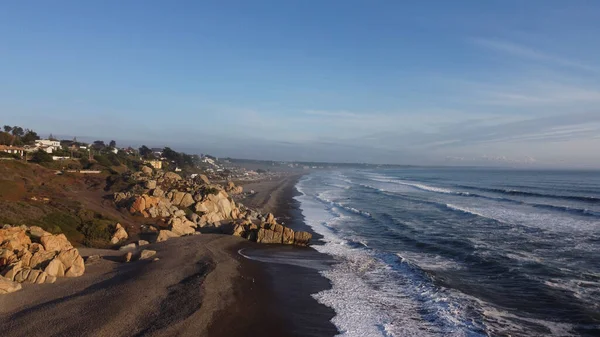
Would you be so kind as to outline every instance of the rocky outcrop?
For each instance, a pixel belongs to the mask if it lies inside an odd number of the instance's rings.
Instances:
[[[122,241],[123,241],[129,238],[128,234],[125,229],[124,229],[120,223],[117,223],[115,226],[114,232],[111,238],[111,244],[117,244]]]
[[[13,283],[33,283],[38,284],[55,282],[57,277],[75,277],[83,275],[85,268],[83,258],[67,239],[64,234],[53,235],[36,226],[30,227],[23,226],[19,227],[5,227],[0,232],[0,274],[2,278],[0,282],[0,294],[12,292],[21,289]],[[29,236],[35,241],[33,243]]]
[[[150,173],[146,172],[137,172],[124,176],[129,182],[132,177],[138,184],[129,186],[127,190],[115,193],[114,199],[120,207],[127,207],[132,214],[139,215],[150,218],[163,218],[156,224],[162,227],[160,231],[156,230],[156,236],[148,236],[159,242],[186,235],[198,234],[202,232],[213,233],[224,233],[239,236],[255,242],[266,243],[308,245],[311,237],[309,233],[297,232],[278,223],[274,215],[270,213],[262,215],[235,202],[231,195],[243,193],[243,188],[230,181],[224,186],[211,183],[205,175],[198,175],[190,179],[184,179],[176,173],[157,170]],[[149,235],[148,226],[142,226],[142,234]]]
[[[226,186],[225,190],[231,195],[237,195],[243,193],[243,187],[241,186],[236,186],[233,182],[229,181]]]

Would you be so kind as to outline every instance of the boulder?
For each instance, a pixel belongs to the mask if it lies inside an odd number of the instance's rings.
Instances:
[[[151,194],[155,197],[163,197],[165,193],[160,187],[155,187],[157,188],[154,188]]]
[[[169,224],[171,227],[171,231],[177,235],[180,236],[184,235],[193,234],[195,231],[196,224],[195,223],[188,220],[184,217],[179,217],[177,218],[171,218],[169,222]]]
[[[47,235],[40,238],[41,243],[46,251],[53,251],[57,252],[72,249],[73,247],[64,234],[60,234],[56,235]]]
[[[145,212],[146,208],[145,199],[142,197],[140,196],[135,198],[129,210],[132,214],[140,213]]]
[[[32,243],[30,238],[26,233],[26,231],[19,227],[7,227],[9,228],[0,229],[0,247],[13,251],[29,247],[27,246]]]
[[[124,245],[120,247],[119,248],[120,251],[131,250],[137,249],[136,248],[136,244],[134,243],[130,243],[126,245]]]
[[[233,182],[229,181],[227,184],[226,189],[227,192],[232,195],[237,195],[243,193],[243,187],[241,186],[236,186]]]
[[[128,238],[128,234],[125,229],[124,229],[120,223],[117,223],[112,237],[110,242],[112,243],[110,244],[116,244],[127,239]]]
[[[149,176],[151,176],[153,172],[153,169],[151,167],[147,166],[145,166],[145,165],[141,167],[141,172],[146,175]]]
[[[80,255],[77,249],[73,248],[68,250],[60,252],[57,258],[62,262],[65,267],[65,277],[77,277],[83,275],[85,269],[85,265],[83,259]]]
[[[12,250],[4,249],[0,249],[0,269],[1,271],[4,266],[10,265],[12,263],[16,262],[18,258],[17,257]]]
[[[32,238],[34,238],[38,239],[46,235],[51,235],[51,234],[40,227],[38,226],[32,226],[30,227],[29,228],[29,233]]]
[[[163,177],[163,179],[173,181],[178,181],[182,180],[181,176],[173,172],[166,172]]]
[[[145,184],[145,186],[146,188],[151,190],[156,189],[157,185],[157,181],[155,180],[148,180]]]
[[[201,173],[198,177],[204,184],[209,185],[210,185],[210,182],[206,175],[202,174]]]
[[[35,253],[32,256],[29,263],[28,264],[29,267],[34,268],[40,268],[44,265],[45,265],[50,261],[56,256],[56,252],[54,251],[50,251],[40,250]]]
[[[190,193],[186,193],[183,197],[179,205],[180,207],[185,208],[189,207],[195,203],[195,202],[192,195]]]
[[[23,267],[22,261],[17,261],[13,263],[12,263],[6,267],[2,270],[2,276],[10,280],[14,280],[16,275]]]
[[[52,276],[59,277],[63,277],[65,273],[65,267],[61,260],[57,258],[54,258],[46,267],[44,270],[47,275]]]
[[[295,245],[304,246],[308,246],[311,238],[312,238],[312,234],[302,231],[296,231],[294,234],[294,243]]]
[[[256,242],[261,243],[265,243],[269,244],[274,243],[282,243],[283,236],[282,232],[275,232],[277,231],[262,228],[258,230],[257,238]]]
[[[22,288],[21,284],[0,276],[0,294],[6,294],[15,292],[19,290]]]
[[[169,230],[160,230],[158,235],[156,239],[156,242],[160,242],[165,241],[171,238],[177,237],[181,236]]]
[[[145,240],[139,240],[137,243],[138,247],[144,246],[149,244],[149,242]]]
[[[141,251],[139,259],[141,260],[146,259],[153,257],[156,253],[157,252],[153,250],[149,250],[145,249]]]
[[[132,252],[128,252],[122,256],[122,261],[125,263],[127,263],[131,261],[133,254]]]

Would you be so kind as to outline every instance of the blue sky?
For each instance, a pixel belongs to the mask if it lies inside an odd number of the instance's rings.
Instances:
[[[595,1],[256,1],[58,1],[9,1],[0,5],[0,123],[30,127],[40,132],[117,141],[122,145],[168,145],[181,150],[247,158],[443,165],[490,165],[600,168],[600,3]]]

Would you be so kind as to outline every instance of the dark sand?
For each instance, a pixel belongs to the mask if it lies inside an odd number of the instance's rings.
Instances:
[[[88,265],[85,274],[80,278],[59,279],[55,284],[25,285],[22,291],[0,297],[0,335],[13,336],[332,336],[338,333],[330,320],[335,315],[332,310],[316,302],[310,295],[330,287],[329,282],[317,273],[330,262],[328,257],[309,248],[255,244],[233,236],[205,234],[174,239],[143,247],[157,251],[158,261],[138,261],[125,264],[118,261],[123,252],[113,250],[79,249],[83,256],[99,254],[104,258]],[[301,215],[293,198],[295,178],[290,178],[283,183],[270,185],[271,191],[264,205],[278,205],[271,209],[278,217],[285,217],[295,229],[307,229],[302,222]],[[239,249],[256,260],[250,260],[238,254]]]

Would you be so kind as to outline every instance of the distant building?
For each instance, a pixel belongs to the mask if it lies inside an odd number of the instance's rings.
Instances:
[[[163,149],[161,148],[152,148],[151,150],[153,154],[157,157],[162,157],[162,155]]]
[[[35,150],[42,150],[48,153],[52,153],[56,150],[60,149],[61,147],[60,141],[50,140],[45,139],[47,140],[36,140],[35,143]]]
[[[158,160],[147,160],[143,162],[146,163],[152,166],[153,168],[158,169],[162,169],[162,161]]]
[[[4,145],[0,145],[0,151],[3,152],[12,154],[16,154],[20,156],[23,156],[25,149],[21,147],[9,146]]]

